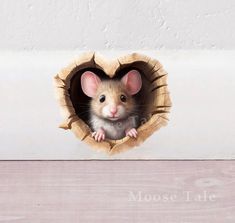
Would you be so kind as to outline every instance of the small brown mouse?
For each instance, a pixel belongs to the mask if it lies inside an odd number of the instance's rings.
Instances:
[[[138,117],[139,117],[135,100],[132,96],[139,92],[142,86],[142,80],[139,71],[135,70],[131,70],[122,77],[121,80],[102,80],[94,73],[90,71],[84,72],[81,77],[81,86],[83,91],[87,96],[91,97],[90,106],[90,118],[89,122],[91,127],[94,132],[92,134],[95,140],[99,142],[106,139],[113,139],[115,140],[120,139],[126,136],[137,137]]]

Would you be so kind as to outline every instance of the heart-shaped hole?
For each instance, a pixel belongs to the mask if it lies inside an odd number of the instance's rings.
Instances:
[[[167,74],[158,61],[147,56],[135,53],[121,57],[115,60],[108,61],[101,56],[95,53],[85,53],[79,57],[76,61],[68,66],[55,76],[54,80],[56,93],[65,121],[60,127],[66,129],[71,129],[77,137],[95,148],[101,149],[111,154],[117,153],[138,145],[146,139],[155,131],[168,123],[167,115],[170,111],[171,103],[167,86]],[[138,131],[138,135],[137,139],[128,137],[118,140],[106,140],[102,142],[96,142],[91,135],[91,129],[89,125],[89,102],[91,99],[83,93],[81,86],[81,75],[86,71],[93,71],[101,80],[106,79],[120,79],[129,71],[134,69],[138,70],[141,75],[142,81],[142,89],[134,96],[138,105],[140,117],[140,125],[137,130]]]

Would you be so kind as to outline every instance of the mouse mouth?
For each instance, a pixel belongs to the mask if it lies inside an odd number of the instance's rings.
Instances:
[[[109,116],[108,119],[114,121],[118,120],[119,119],[118,115],[117,117],[113,116]]]

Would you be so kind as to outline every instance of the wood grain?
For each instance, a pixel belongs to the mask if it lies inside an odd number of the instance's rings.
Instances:
[[[225,223],[235,222],[235,161],[0,161],[0,222],[34,223],[41,222],[52,223],[79,222],[108,222],[134,222],[140,223],[147,222],[178,223],[208,223],[212,222]]]

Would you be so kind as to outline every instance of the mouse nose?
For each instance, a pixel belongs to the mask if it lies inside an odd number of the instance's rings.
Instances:
[[[111,107],[110,110],[111,114],[114,115],[117,113],[117,107]]]

